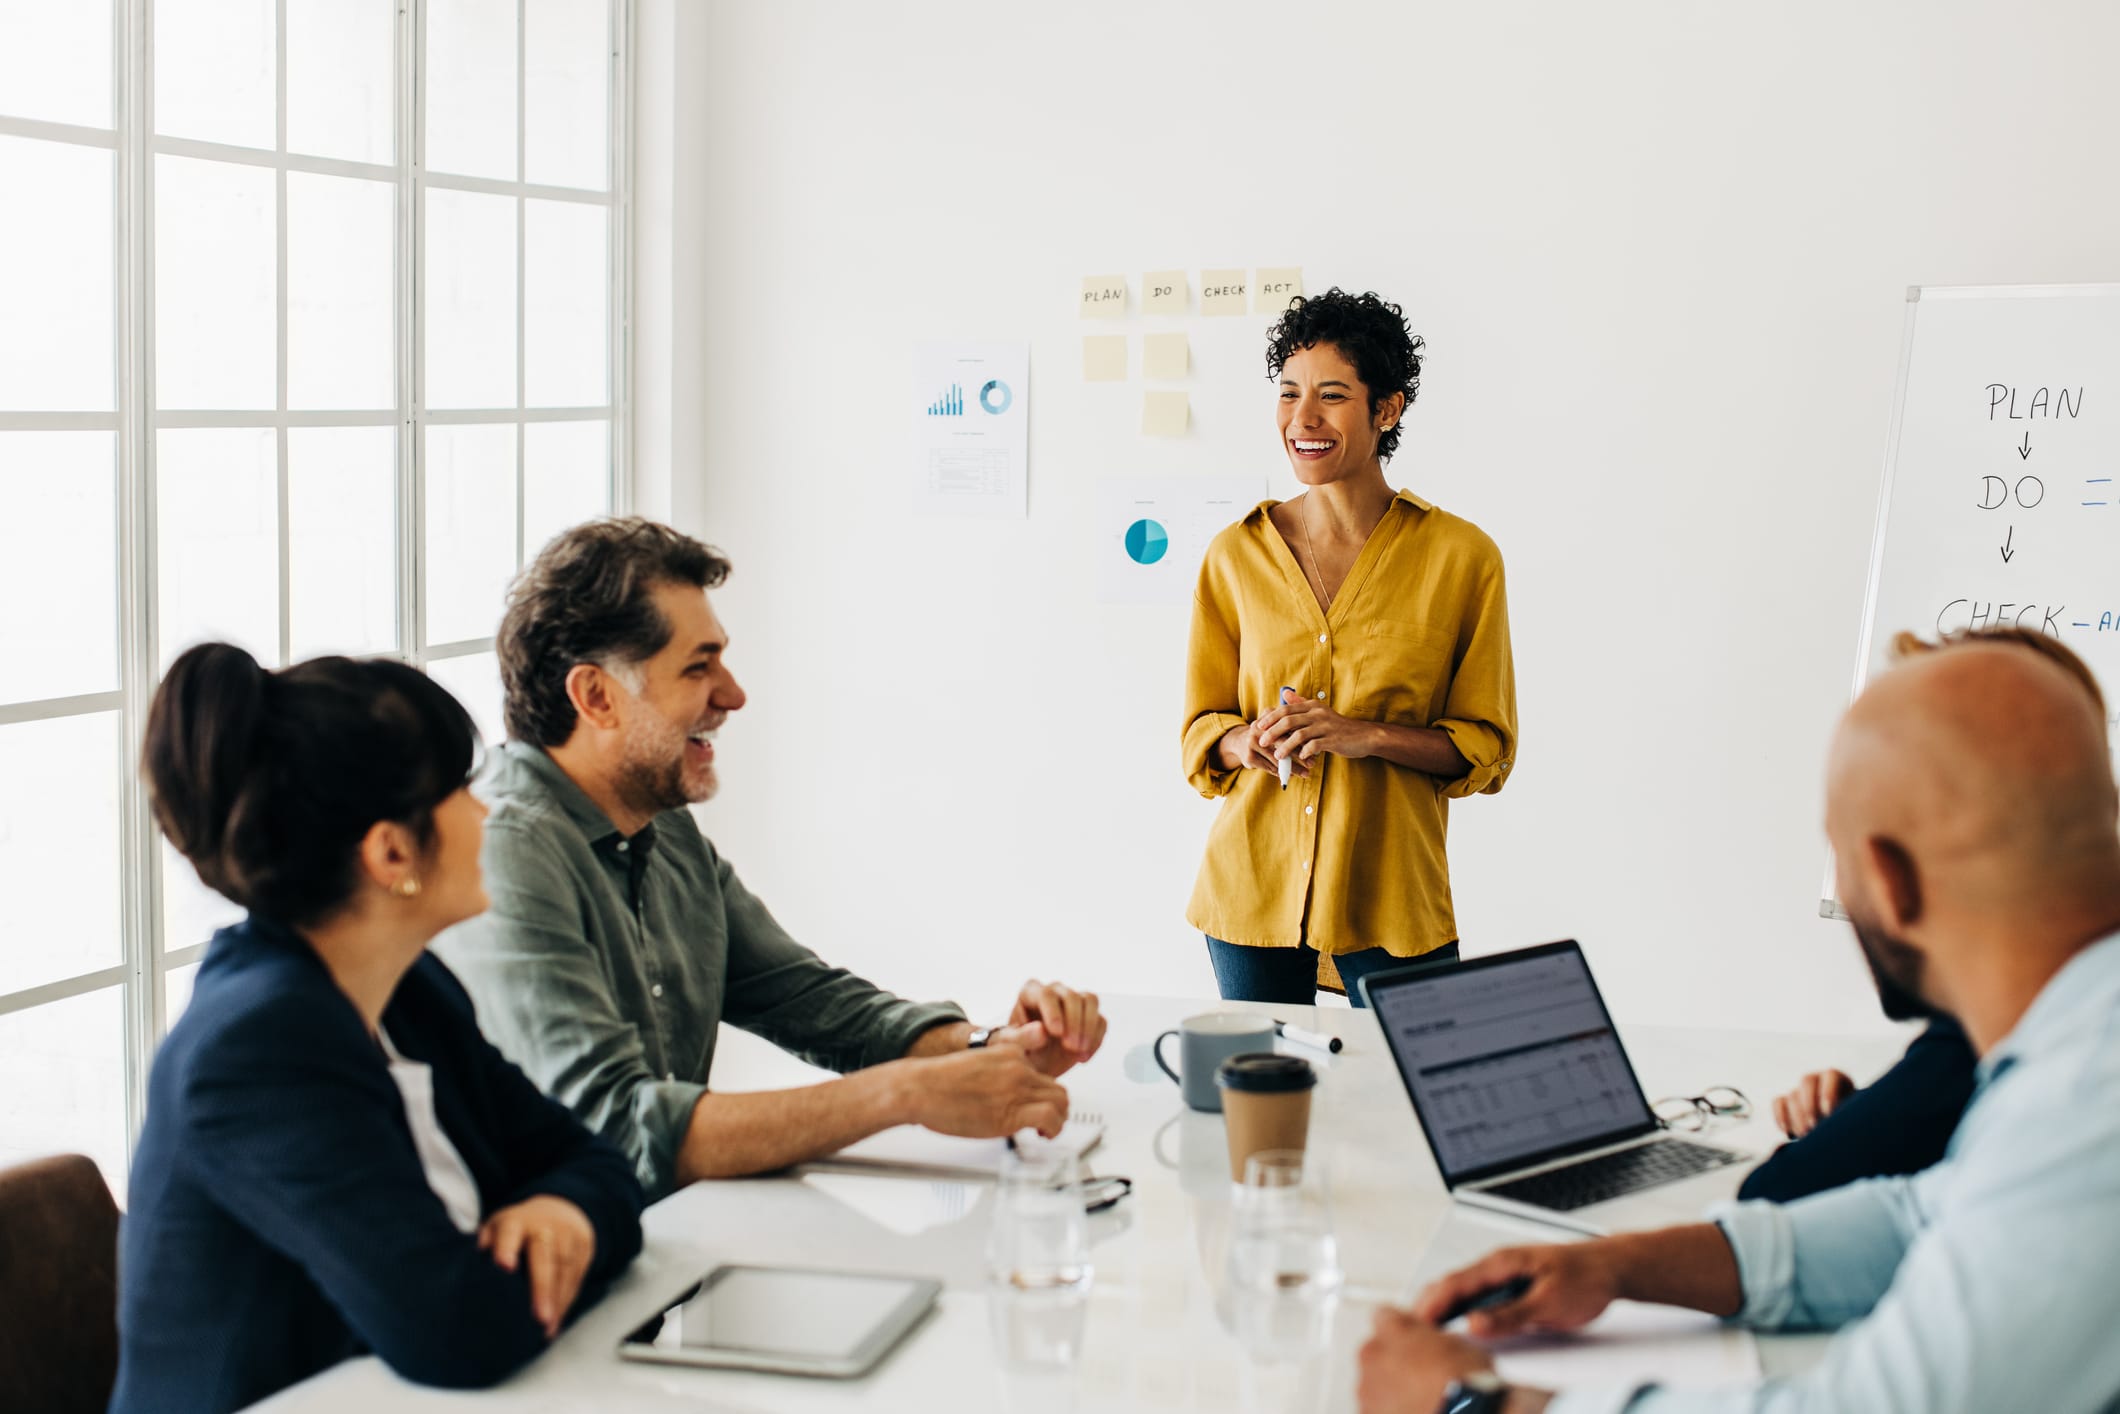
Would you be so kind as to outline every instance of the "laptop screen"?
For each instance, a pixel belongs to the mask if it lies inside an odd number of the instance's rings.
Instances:
[[[1378,977],[1369,994],[1445,1181],[1453,1186],[1654,1131],[1655,1121],[1578,946],[1573,941]]]

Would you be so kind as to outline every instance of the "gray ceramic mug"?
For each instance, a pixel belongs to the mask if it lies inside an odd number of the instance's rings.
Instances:
[[[1158,1035],[1152,1049],[1156,1064],[1179,1086],[1185,1103],[1192,1109],[1205,1112],[1221,1112],[1223,1102],[1216,1084],[1216,1070],[1224,1060],[1239,1054],[1272,1050],[1276,1025],[1270,1017],[1254,1013],[1214,1012],[1187,1018],[1179,1028]],[[1165,1059],[1162,1044],[1173,1036],[1181,1039],[1180,1068],[1175,1071]]]

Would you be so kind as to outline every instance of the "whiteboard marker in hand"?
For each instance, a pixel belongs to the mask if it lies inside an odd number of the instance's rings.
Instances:
[[[1278,769],[1280,788],[1285,791],[1289,784],[1292,776],[1293,760],[1292,755],[1279,758]],[[1285,706],[1290,695],[1298,695],[1295,689],[1284,685],[1280,690],[1279,703]]]

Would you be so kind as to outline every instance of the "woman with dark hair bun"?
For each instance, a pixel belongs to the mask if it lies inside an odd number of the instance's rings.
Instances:
[[[1444,845],[1449,799],[1500,790],[1516,758],[1516,704],[1501,555],[1481,529],[1386,481],[1383,465],[1398,448],[1404,416],[1418,393],[1424,343],[1408,330],[1399,306],[1335,289],[1295,302],[1269,333],[1267,372],[1279,384],[1279,439],[1304,493],[1290,502],[1266,501],[1211,542],[1198,579],[1187,666],[1183,751],[1187,780],[1207,798],[1222,798],[1187,917],[1203,934],[1223,997],[1306,1005],[1334,972],[1358,1006],[1360,978],[1411,959],[1454,960],[1458,943]]]
[[[484,807],[468,791],[477,737],[461,705],[420,671],[394,661],[320,658],[271,674],[239,647],[212,643],[188,650],[171,668],[150,709],[143,764],[156,821],[203,880],[250,914],[212,939],[188,1007],[156,1058],[121,1239],[120,1368],[112,1411],[229,1411],[251,1404],[350,1355],[372,1351],[407,1379],[461,1388],[494,1384],[528,1361],[639,1252],[641,1193],[628,1162],[541,1094],[480,1035],[468,996],[426,945],[437,932],[486,908],[479,858]]]

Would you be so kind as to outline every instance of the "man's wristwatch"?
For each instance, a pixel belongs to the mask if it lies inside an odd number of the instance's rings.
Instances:
[[[1508,1399],[1508,1386],[1494,1371],[1474,1371],[1449,1385],[1438,1408],[1438,1414],[1501,1414]]]
[[[967,1042],[967,1049],[979,1049],[988,1047],[992,1041],[1004,1028],[1000,1027],[978,1027],[970,1032]]]

